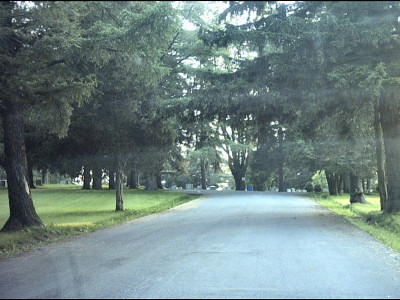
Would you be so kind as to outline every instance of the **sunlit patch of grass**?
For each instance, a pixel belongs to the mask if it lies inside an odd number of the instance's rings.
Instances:
[[[32,190],[32,196],[36,210],[44,224],[45,228],[32,228],[10,233],[0,233],[0,256],[31,248],[38,245],[44,244],[70,236],[87,232],[114,225],[171,208],[197,198],[198,196],[162,191],[124,190],[124,211],[115,212],[115,190],[82,190],[80,186],[66,185],[48,185]],[[0,227],[6,222],[9,216],[7,189],[0,189]]]
[[[349,200],[350,198],[349,194],[345,194],[336,196],[331,196],[321,197],[321,195],[314,194],[313,196],[315,200],[323,206],[342,216],[347,220],[361,229],[369,233],[376,239],[400,253],[400,213],[395,213],[389,214],[385,213],[380,210],[380,202],[379,195],[375,194],[371,195],[366,195],[367,204],[360,204],[358,203],[350,204]]]
[[[70,222],[68,223],[61,223],[57,224],[57,226],[62,227],[78,227],[93,226],[93,223],[89,222]]]

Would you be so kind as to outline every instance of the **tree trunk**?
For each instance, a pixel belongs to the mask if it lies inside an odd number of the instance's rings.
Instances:
[[[82,190],[83,189],[88,190],[90,189],[91,177],[90,170],[88,166],[84,166],[84,173],[83,178],[84,176],[84,182]]]
[[[377,169],[378,181],[378,188],[380,196],[380,201],[381,211],[385,210],[386,206],[387,196],[387,180],[386,176],[385,155],[382,128],[381,126],[379,108],[379,99],[374,106],[374,127],[376,142]]]
[[[371,178],[367,178],[366,187],[366,195],[371,195],[371,186],[372,180]]]
[[[200,161],[201,167],[201,181],[202,189],[205,190],[207,189],[206,178],[206,176],[205,161],[202,157]]]
[[[160,173],[155,176],[157,189],[164,189],[163,185],[162,184],[162,178]]]
[[[4,136],[4,147],[8,188],[9,205],[10,211],[10,217],[0,231],[11,231],[21,229],[25,227],[36,226],[44,226],[36,212],[34,207],[28,182],[28,175],[26,153],[24,131],[24,124],[22,108],[12,104],[3,103],[6,107],[1,111]]]
[[[353,174],[350,174],[350,203],[361,203],[365,204],[367,203],[364,196],[363,191],[363,189],[361,179],[360,177]]]
[[[389,213],[394,212],[400,212],[400,168],[399,170],[400,162],[400,117],[399,119],[400,111],[397,96],[397,91],[394,91],[385,97],[383,97],[380,103],[380,118],[383,134],[385,153],[386,160],[387,192],[387,199],[385,207],[385,211]]]
[[[42,172],[42,184],[47,184],[48,182],[48,173],[47,169],[43,169]]]
[[[340,185],[340,175],[337,173],[336,173],[325,171],[326,178],[330,195],[339,195]]]
[[[242,180],[243,177],[245,177],[241,175],[243,174],[238,174],[234,175],[234,178],[236,186],[236,190],[239,191],[244,191],[245,189],[245,181]]]
[[[343,174],[344,179],[344,183],[343,188],[344,193],[350,193],[350,178],[349,174]]]
[[[364,178],[362,178],[361,181],[362,183],[362,187],[364,192],[367,191],[367,180]]]
[[[115,174],[114,170],[109,170],[109,190],[111,190],[115,189]]]
[[[153,174],[146,174],[145,189],[146,190],[151,190],[149,191],[157,190],[156,176]]]
[[[33,169],[29,163],[28,164],[28,181],[30,189],[34,189],[36,188],[34,184],[34,182]]]
[[[345,174],[343,173],[340,174],[339,185],[339,194],[343,194],[342,193],[344,189],[344,182]]]
[[[100,168],[97,168],[93,169],[93,181],[92,188],[95,190],[102,190],[102,169]]]
[[[117,162],[116,175],[116,211],[124,211],[123,198],[123,173],[122,169]]]
[[[136,189],[138,188],[137,177],[136,169],[135,168],[130,171],[129,181],[128,179],[129,184],[129,188],[132,189]]]
[[[279,143],[278,147],[279,151],[279,158],[278,177],[279,179],[278,180],[279,192],[285,192],[284,181],[284,162],[283,143],[283,136],[284,136],[282,127],[280,126],[279,125],[278,134],[278,143]]]

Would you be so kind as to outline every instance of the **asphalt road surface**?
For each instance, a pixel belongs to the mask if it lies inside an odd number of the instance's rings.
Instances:
[[[211,192],[207,196],[161,213],[135,220],[124,224],[87,234],[0,260],[0,298],[7,298],[331,298],[400,298],[400,255],[375,240],[340,217],[325,209],[309,198],[288,193],[236,192]]]

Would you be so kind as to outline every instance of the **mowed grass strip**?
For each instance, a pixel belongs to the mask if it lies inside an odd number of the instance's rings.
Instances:
[[[199,196],[163,191],[124,190],[124,212],[115,212],[115,190],[83,190],[79,187],[72,185],[46,185],[32,190],[32,197],[37,212],[45,225],[45,228],[33,228],[11,233],[0,232],[0,256],[29,249],[35,246],[47,243],[78,234],[92,231],[131,220],[168,209],[192,200]],[[0,191],[0,227],[4,225],[9,216],[9,209],[7,189],[3,188]]]
[[[354,203],[356,204],[350,204],[350,198],[349,194],[344,194],[336,196],[331,196],[326,193],[315,193],[313,196],[315,200],[323,206],[342,216],[351,223],[363,230],[367,232],[379,241],[400,253],[400,213],[395,213],[389,214],[381,212],[379,195],[375,193],[372,195],[364,195],[368,203],[364,204]]]

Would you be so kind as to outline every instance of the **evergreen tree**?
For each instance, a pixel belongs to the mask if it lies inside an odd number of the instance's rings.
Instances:
[[[31,226],[43,226],[42,222],[35,211],[28,182],[28,171],[26,154],[24,124],[25,114],[31,110],[44,113],[50,126],[49,131],[61,135],[65,135],[72,110],[70,105],[75,102],[81,103],[90,97],[95,81],[92,75],[79,72],[75,67],[83,57],[79,53],[83,40],[80,22],[84,16],[85,3],[73,2],[35,2],[30,5],[25,2],[6,1],[0,4],[1,28],[2,34],[0,38],[0,64],[1,68],[0,79],[2,94],[0,98],[0,107],[3,125],[7,176],[10,211],[10,216],[2,230],[9,231]]]

